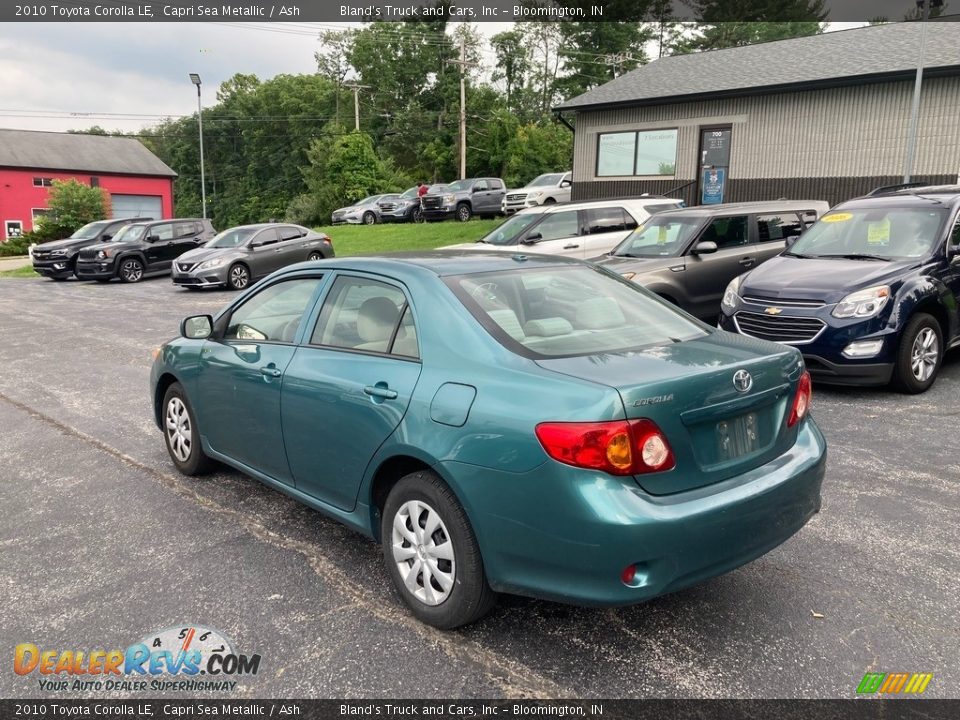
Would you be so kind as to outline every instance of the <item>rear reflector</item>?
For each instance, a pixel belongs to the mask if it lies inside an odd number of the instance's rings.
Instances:
[[[812,386],[810,374],[805,370],[801,375],[788,419],[787,423],[787,427],[793,427],[808,413],[812,397]]]
[[[673,468],[675,464],[674,456],[666,438],[655,423],[648,419],[636,419],[590,423],[542,423],[536,427],[536,435],[549,456],[557,461],[573,466],[599,470],[615,475],[631,475],[665,471]]]

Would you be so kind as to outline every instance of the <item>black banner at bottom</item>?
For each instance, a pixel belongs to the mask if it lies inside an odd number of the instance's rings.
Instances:
[[[377,718],[384,720],[439,718],[445,720],[471,718],[590,718],[644,720],[872,720],[952,720],[960,716],[960,700],[888,699],[860,698],[855,700],[601,700],[579,701],[494,700],[486,701],[431,700],[188,700],[166,699],[138,700],[0,700],[0,718],[73,718],[92,717],[118,719],[175,718]]]

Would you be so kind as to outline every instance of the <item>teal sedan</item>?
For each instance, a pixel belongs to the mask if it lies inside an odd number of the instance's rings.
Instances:
[[[582,605],[610,606],[638,603],[727,572],[766,553],[792,536],[819,510],[827,445],[809,413],[811,386],[799,350],[711,328],[631,283],[597,266],[557,257],[461,252],[438,252],[385,258],[351,258],[294,265],[257,283],[217,315],[185,318],[180,336],[159,349],[151,372],[153,410],[174,465],[185,475],[202,474],[218,460],[333,517],[381,543],[387,574],[417,619],[442,629],[476,621],[492,608],[497,593],[515,593]]]

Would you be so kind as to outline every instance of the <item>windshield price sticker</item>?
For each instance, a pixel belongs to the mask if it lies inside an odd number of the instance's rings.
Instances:
[[[885,245],[889,244],[890,238],[890,221],[886,218],[876,222],[869,222],[867,228],[868,231],[867,240],[869,244],[874,244]]]
[[[823,216],[821,219],[822,222],[830,223],[833,222],[844,222],[849,220],[854,216],[850,213],[834,213],[834,214]]]

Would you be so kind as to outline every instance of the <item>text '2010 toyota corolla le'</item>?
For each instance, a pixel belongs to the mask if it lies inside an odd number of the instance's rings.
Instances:
[[[810,382],[797,349],[712,329],[607,271],[571,259],[461,252],[306,263],[273,274],[216,315],[186,318],[179,337],[160,347],[151,373],[155,416],[175,465],[186,475],[202,473],[214,459],[226,463],[381,541],[387,569],[404,601],[421,621],[447,629],[476,620],[490,609],[497,591],[589,605],[620,605],[640,602],[726,572],[760,556],[796,533],[818,511],[827,446],[809,411]]]

